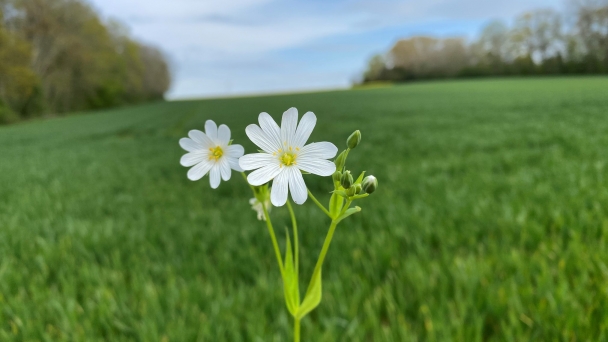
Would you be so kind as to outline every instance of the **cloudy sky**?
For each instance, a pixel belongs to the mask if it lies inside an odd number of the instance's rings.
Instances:
[[[168,98],[190,98],[348,87],[353,79],[362,72],[369,57],[375,53],[387,50],[398,38],[418,34],[430,34],[438,36],[456,35],[474,37],[482,25],[491,19],[510,19],[524,11],[537,8],[549,8],[561,9],[562,0],[370,0],[310,0],[306,1],[280,0],[89,0],[104,18],[118,19],[129,27],[134,37],[162,48],[170,58],[174,79]]]

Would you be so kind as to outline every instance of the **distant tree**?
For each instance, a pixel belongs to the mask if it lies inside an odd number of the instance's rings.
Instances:
[[[463,39],[459,38],[437,39],[429,37],[414,37],[407,39],[399,40],[388,53],[388,66],[394,68],[403,70],[405,74],[414,79],[419,78],[428,78],[447,77],[456,75],[468,62],[468,52]]]
[[[155,100],[162,99],[164,94],[169,88],[171,81],[169,67],[163,54],[159,49],[151,46],[142,45],[140,48],[140,53],[145,72],[143,76],[143,84],[144,92],[148,100]]]
[[[584,48],[587,62],[601,69],[597,71],[604,71],[608,69],[608,0],[579,0],[574,3],[577,13],[577,21],[576,23],[577,33]]]
[[[525,13],[517,17],[513,28],[510,32],[509,37],[511,52],[511,57],[520,58],[529,56],[538,62],[540,62],[563,51],[564,47],[562,40],[562,25],[561,16],[555,11],[548,9],[544,9]]]
[[[438,50],[434,54],[435,72],[437,73],[437,77],[452,77],[458,74],[459,71],[470,64],[470,52],[463,38],[446,38],[439,42]]]
[[[484,27],[483,28],[481,34],[477,43],[478,47],[476,50],[477,53],[481,53],[482,58],[486,58],[490,57],[493,61],[507,59],[513,56],[508,56],[507,45],[509,38],[509,27],[502,21],[497,20],[491,22]]]
[[[366,71],[364,72],[363,79],[364,82],[368,82],[377,80],[381,79],[382,75],[385,71],[387,69],[386,65],[386,61],[384,55],[376,54],[368,61],[368,65]]]
[[[30,93],[44,106],[34,106],[31,101],[21,106],[0,96],[3,101],[23,116],[34,108],[41,109],[54,113],[95,108],[101,108],[156,99],[162,99],[170,84],[170,72],[165,58],[159,50],[132,40],[124,27],[115,21],[103,22],[85,0],[0,0],[0,9],[6,14],[0,23],[7,36],[11,37],[12,51],[27,51],[27,55],[23,52],[20,61],[39,83]],[[21,69],[11,67],[11,73]]]
[[[434,78],[553,74],[608,73],[608,0],[571,0],[570,12],[564,15],[549,9],[540,9],[524,13],[516,17],[511,28],[504,21],[492,21],[483,27],[478,39],[468,44],[463,39],[455,38],[413,37],[399,40],[388,52],[385,60],[377,56],[370,61],[363,78],[363,82],[375,80],[406,81]]]
[[[29,102],[35,97],[39,83],[39,79],[30,67],[30,61],[32,52],[31,47],[27,42],[12,34],[0,26],[0,124],[18,120],[18,112],[25,111],[25,114],[32,114],[28,107]],[[0,20],[1,22],[4,14],[0,10]]]

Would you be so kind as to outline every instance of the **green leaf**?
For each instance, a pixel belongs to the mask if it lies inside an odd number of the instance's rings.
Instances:
[[[341,190],[335,190],[330,193],[335,194],[336,194],[344,198],[347,198],[348,196],[346,192],[347,191]]]
[[[322,284],[321,271],[320,268],[318,273],[314,274],[304,299],[297,312],[295,316],[296,319],[301,319],[314,309],[320,304],[322,295]]]
[[[343,198],[336,192],[338,191],[334,191],[330,199],[329,207],[329,211],[332,218],[337,218],[341,211],[343,207]]]
[[[348,217],[349,216],[350,216],[361,211],[361,208],[357,206],[353,207],[355,208],[350,208],[341,216],[337,220],[337,222],[339,222]]]
[[[354,183],[354,184],[359,183],[361,183],[364,177],[366,171],[363,171],[359,176]]]
[[[369,194],[365,193],[363,194],[356,195],[350,198],[352,199],[353,200],[364,198],[369,196]]]
[[[295,270],[292,249],[289,233],[286,227],[286,249],[284,266],[283,281],[285,299],[288,310],[294,318],[298,310],[300,300],[298,280],[298,276]]]

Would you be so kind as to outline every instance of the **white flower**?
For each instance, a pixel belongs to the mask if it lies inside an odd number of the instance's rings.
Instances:
[[[239,172],[243,172],[238,163],[238,158],[244,154],[244,148],[240,145],[229,145],[230,139],[230,129],[225,125],[220,125],[219,129],[213,120],[207,120],[205,124],[205,133],[198,130],[192,130],[188,133],[189,137],[180,139],[179,143],[182,148],[190,153],[183,155],[180,161],[181,165],[188,167],[193,166],[187,173],[188,178],[193,181],[199,180],[209,172],[210,186],[215,189],[220,185],[220,177],[225,181],[229,180],[231,176],[231,169]]]
[[[271,210],[270,203],[269,199],[265,200],[264,203],[260,202],[257,198],[251,198],[249,201],[250,205],[251,205],[253,210],[257,212],[257,219],[260,220],[266,221],[266,218],[264,214],[263,205],[266,206],[268,213]]]
[[[305,113],[298,126],[298,113],[296,108],[289,108],[283,115],[280,128],[268,113],[259,114],[259,126],[254,124],[249,125],[246,129],[246,134],[264,152],[245,155],[239,159],[240,166],[245,170],[256,170],[248,175],[247,179],[251,185],[260,186],[274,179],[271,192],[271,203],[276,206],[281,206],[286,203],[289,189],[293,200],[297,205],[305,202],[308,195],[301,171],[323,176],[331,176],[336,170],[335,164],[327,159],[334,157],[338,150],[336,146],[329,142],[321,142],[305,145],[316,123],[316,116],[311,112]]]

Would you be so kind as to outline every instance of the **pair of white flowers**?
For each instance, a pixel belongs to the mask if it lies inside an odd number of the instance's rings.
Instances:
[[[211,188],[218,188],[221,179],[230,180],[231,171],[255,170],[246,177],[252,186],[260,186],[272,181],[271,198],[272,205],[279,206],[285,205],[289,192],[295,204],[303,204],[309,195],[301,171],[321,176],[331,176],[336,170],[334,162],[327,160],[336,156],[338,150],[336,146],[329,142],[306,143],[316,124],[316,115],[310,111],[304,114],[299,123],[297,109],[291,107],[283,115],[280,128],[268,113],[260,113],[258,120],[260,125],[252,124],[246,127],[246,135],[261,149],[260,153],[256,153],[244,155],[244,149],[241,145],[231,144],[229,128],[225,125],[217,126],[214,121],[208,120],[205,125],[205,133],[197,130],[191,130],[186,138],[180,139],[180,146],[188,152],[181,159],[181,165],[188,167],[193,166],[188,172],[188,179],[195,181],[209,173]]]

